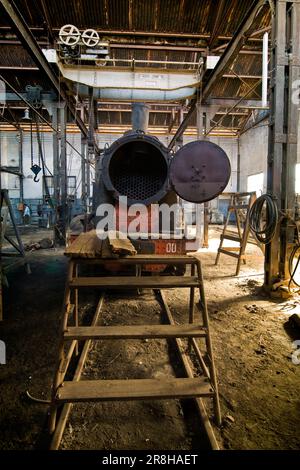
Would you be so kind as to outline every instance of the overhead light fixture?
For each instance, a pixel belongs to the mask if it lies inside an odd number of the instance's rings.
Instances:
[[[31,119],[29,115],[29,108],[26,108],[24,114],[24,116],[20,119],[23,120],[31,120]]]

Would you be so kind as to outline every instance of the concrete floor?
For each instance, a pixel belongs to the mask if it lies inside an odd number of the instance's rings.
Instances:
[[[286,325],[289,315],[300,310],[299,297],[286,301],[272,301],[262,292],[263,272],[263,257],[256,247],[250,246],[248,252],[251,256],[238,277],[234,277],[235,260],[222,255],[219,267],[213,266],[220,233],[210,229],[210,248],[200,252],[205,278],[205,284],[220,387],[223,424],[221,430],[215,429],[221,447],[232,449],[299,449],[300,435],[299,391],[300,381],[299,367],[291,362],[292,342],[300,337],[300,332],[289,330]],[[0,367],[1,394],[0,399],[0,449],[23,449],[44,448],[48,444],[45,429],[48,411],[45,405],[30,403],[25,397],[26,390],[39,397],[49,398],[58,342],[57,336],[66,269],[66,261],[62,250],[49,249],[30,253],[32,275],[25,275],[22,267],[17,268],[8,275],[10,287],[4,291],[6,319],[0,327],[0,336],[7,344],[7,365]],[[167,400],[160,402],[133,402],[129,404],[112,403],[74,406],[61,447],[67,449],[206,449],[206,444],[190,404],[182,404],[178,401]],[[177,365],[167,344],[161,340],[150,342],[135,341],[115,343],[94,344],[84,372],[85,378],[150,377],[175,374]],[[102,324],[158,323],[160,319],[160,308],[151,293],[143,293],[139,298],[109,295],[104,306]],[[184,321],[187,313],[187,296],[175,289],[166,292],[170,306],[177,322]],[[81,317],[86,318],[93,312],[96,295],[86,296],[81,301]],[[35,241],[46,236],[44,232],[24,235],[24,241]]]

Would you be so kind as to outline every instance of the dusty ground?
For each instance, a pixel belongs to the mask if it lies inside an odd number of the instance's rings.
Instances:
[[[213,340],[221,394],[221,405],[224,418],[222,429],[216,433],[221,446],[230,449],[299,449],[300,435],[300,366],[293,365],[291,359],[292,341],[300,338],[300,332],[287,330],[285,324],[290,314],[300,310],[300,302],[296,299],[283,302],[270,301],[263,293],[260,287],[263,281],[263,259],[258,249],[251,246],[248,251],[253,256],[242,269],[239,277],[234,277],[235,260],[222,255],[219,267],[214,266],[215,252],[218,234],[212,231],[209,251],[203,250],[200,255],[203,264]],[[9,274],[10,288],[5,290],[6,320],[0,327],[0,338],[6,342],[8,364],[0,367],[0,449],[23,449],[42,448],[48,445],[45,430],[47,415],[47,406],[29,402],[24,395],[27,389],[35,396],[49,398],[57,344],[58,322],[67,262],[60,251],[51,249],[30,253],[32,275],[26,276],[22,267]],[[74,407],[60,448],[68,449],[206,449],[206,444],[191,402],[165,401],[78,405]],[[142,378],[182,374],[171,344],[159,340],[94,343],[84,373],[84,378]],[[114,294],[107,296],[103,311],[102,324],[158,323],[161,319],[161,310],[152,293],[142,291],[141,297]],[[178,290],[168,290],[167,299],[177,321],[184,321],[186,317],[187,296]],[[82,301],[82,315],[87,322],[93,312],[96,296],[86,297]],[[46,233],[24,234],[25,241],[41,239]]]

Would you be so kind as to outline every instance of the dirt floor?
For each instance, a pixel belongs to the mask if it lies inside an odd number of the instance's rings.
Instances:
[[[300,301],[296,298],[286,301],[270,300],[261,289],[263,281],[263,258],[257,247],[249,246],[248,253],[252,255],[238,277],[234,277],[235,259],[222,255],[218,268],[214,264],[220,231],[210,230],[210,250],[201,250],[199,256],[202,261],[220,391],[223,420],[222,429],[215,429],[220,446],[226,449],[300,449],[300,367],[291,362],[292,342],[300,337],[300,332],[288,330],[286,323],[291,314],[300,311]],[[57,349],[59,320],[67,263],[62,250],[48,249],[29,253],[32,275],[24,275],[24,267],[19,267],[8,274],[9,288],[5,288],[5,320],[0,327],[0,339],[7,343],[7,365],[0,365],[0,449],[32,449],[45,448],[48,444],[46,429],[47,417],[47,406],[30,402],[26,397],[27,390],[36,397],[49,399]],[[168,400],[124,403],[84,404],[74,406],[61,445],[61,449],[207,449],[207,443],[191,401]],[[171,345],[162,340],[110,341],[93,343],[82,378],[144,378],[181,375],[180,365]],[[158,324],[161,320],[161,309],[152,292],[143,291],[139,296],[114,293],[106,296],[101,324]],[[188,293],[173,289],[166,292],[169,305],[177,322],[187,321]],[[97,300],[96,294],[82,298],[81,315],[86,323],[90,320]],[[24,242],[36,241],[50,234],[46,231],[24,234]]]

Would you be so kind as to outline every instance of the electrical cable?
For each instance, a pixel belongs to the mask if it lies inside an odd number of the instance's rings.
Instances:
[[[277,226],[279,219],[279,215],[277,205],[273,197],[268,194],[264,194],[257,199],[254,203],[250,209],[249,215],[249,219],[250,227],[256,239],[261,243],[266,245],[270,243],[274,237]],[[264,207],[266,207],[266,222],[263,227],[262,225],[264,222]]]
[[[45,141],[44,132],[41,132],[41,136],[43,152],[44,157],[45,167],[50,175],[51,176],[53,177],[53,174],[49,168],[46,163],[46,158]]]
[[[300,251],[298,254],[298,258],[294,268],[294,262],[297,255],[298,250],[300,250],[300,240],[297,223],[294,219],[291,219],[295,226],[295,232],[296,236],[295,245],[290,255],[288,265],[289,272],[290,276],[290,280],[288,285],[288,289],[291,294],[295,294],[294,293],[291,288],[292,284],[293,284],[299,288],[300,288],[300,284],[295,280],[295,275],[298,269],[300,261]],[[298,294],[300,291],[300,289],[298,289],[297,292]]]
[[[31,166],[32,168],[34,163],[33,160],[33,134],[32,123],[32,119],[30,122],[30,143],[31,159]]]
[[[68,156],[68,162],[67,175],[70,176],[71,176],[72,165],[73,161],[73,151],[72,148]]]
[[[51,197],[47,180],[47,177],[45,169],[46,168],[42,145],[39,127],[38,117],[36,115],[36,124],[37,138],[39,150],[39,155],[41,160],[43,176],[43,180],[47,199],[51,208],[54,209],[54,204]]]
[[[22,96],[4,77],[0,74],[0,78],[6,85],[10,87],[13,92],[20,98],[20,100],[24,102],[27,106],[29,108],[35,112],[37,116],[39,116],[41,120],[51,128],[55,133],[59,135],[60,134],[59,130],[54,128],[52,124],[41,114],[35,109],[33,105]],[[81,158],[82,159],[92,167],[94,167],[94,165],[85,158],[67,139],[66,142]],[[60,96],[59,98],[59,104],[60,102]]]
[[[291,287],[292,283],[298,287],[299,289],[300,285],[295,279],[295,275],[298,269],[298,268],[300,261],[300,253],[298,253],[298,258],[294,268],[294,261],[297,254],[298,250],[300,250],[300,246],[299,241],[298,242],[293,249],[290,256],[289,261],[289,265],[288,265],[290,277],[289,285],[288,286],[289,292],[292,292]],[[298,291],[299,292],[300,289]]]

